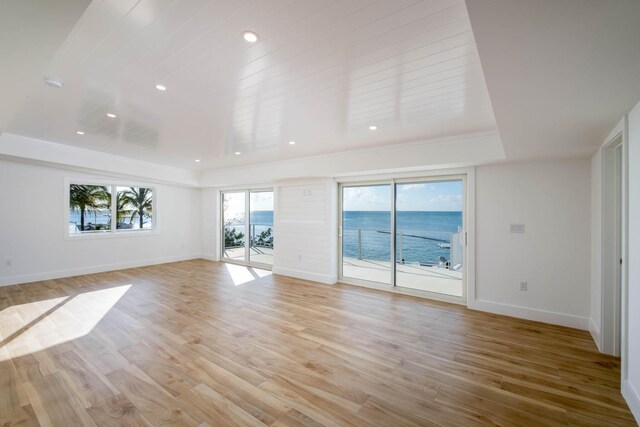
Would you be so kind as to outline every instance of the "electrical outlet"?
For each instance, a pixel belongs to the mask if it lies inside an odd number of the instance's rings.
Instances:
[[[13,266],[12,265],[12,260],[8,259],[5,263],[7,267]]]
[[[521,281],[520,284],[520,290],[523,291],[527,291],[528,287],[528,282],[526,281]]]

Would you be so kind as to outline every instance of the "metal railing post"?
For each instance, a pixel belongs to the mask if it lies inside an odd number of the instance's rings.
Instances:
[[[397,234],[399,234],[399,240],[398,238],[399,244],[399,259],[402,264],[404,264],[403,249],[403,235],[401,231]]]
[[[251,230],[251,239],[254,243],[255,246],[255,228],[256,224],[251,224],[252,229]]]
[[[360,229],[358,229],[358,259],[361,260],[362,260],[362,230]]]

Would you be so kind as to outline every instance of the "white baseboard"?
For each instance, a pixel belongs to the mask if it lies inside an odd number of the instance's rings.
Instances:
[[[593,319],[589,319],[589,331],[599,351],[602,352],[602,346],[600,330],[598,326],[595,323]]]
[[[132,261],[119,263],[85,267],[47,272],[24,275],[4,277],[0,278],[0,286],[5,286],[35,282],[39,281],[56,279],[81,275],[105,272],[167,263],[183,261],[201,258],[203,254],[192,254],[188,255],[184,255]]]
[[[589,330],[589,318],[578,316],[555,312],[499,303],[483,300],[468,301],[468,308],[476,310],[536,321],[563,326],[585,330]]]
[[[273,267],[272,271],[274,275],[275,274],[297,278],[307,280],[328,284],[333,284],[337,283],[337,276],[333,275],[317,273],[313,273],[300,270],[285,268],[277,267]]]
[[[640,395],[631,384],[628,380],[623,380],[621,386],[621,392],[638,424],[640,424]]]

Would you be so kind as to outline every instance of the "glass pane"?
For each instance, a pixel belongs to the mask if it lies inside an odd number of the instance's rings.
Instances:
[[[274,226],[273,220],[274,200],[274,194],[271,190],[261,192],[250,192],[250,199],[250,261],[263,264],[273,265],[273,254],[274,240],[273,236]]]
[[[223,257],[241,261],[246,261],[245,250],[245,224],[246,220],[245,216],[245,192],[236,192],[232,193],[223,193],[223,210],[224,240]]]
[[[70,208],[69,234],[97,233],[106,232],[111,229],[111,187],[105,186],[87,185],[71,184],[69,196]]]
[[[391,185],[374,185],[372,186],[343,187],[342,198],[343,211],[342,216],[342,276],[387,284],[391,284],[391,238],[390,234],[391,202]]]
[[[462,296],[464,254],[461,235],[463,222],[463,180],[452,180],[396,184],[396,286],[458,296]]]
[[[117,211],[117,230],[149,230],[153,228],[153,192],[151,188],[139,187],[117,187],[117,195],[116,199]]]

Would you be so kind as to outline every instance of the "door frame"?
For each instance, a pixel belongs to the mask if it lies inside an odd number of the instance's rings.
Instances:
[[[220,226],[218,230],[220,234],[220,243],[219,247],[220,253],[220,260],[228,263],[269,270],[272,270],[272,265],[251,261],[250,252],[250,238],[251,218],[250,211],[251,213],[250,197],[251,193],[264,192],[272,192],[274,195],[274,205],[273,209],[274,221],[273,225],[275,229],[275,216],[276,202],[275,189],[268,187],[261,187],[259,188],[236,188],[219,190],[219,210]],[[225,251],[224,220],[224,197],[225,193],[244,193],[245,199],[245,215],[246,217],[244,226],[245,240],[245,260],[243,261],[230,258],[224,256]]]
[[[602,161],[601,236],[601,307],[600,348],[603,353],[619,356],[625,352],[626,340],[624,336],[626,312],[625,305],[628,286],[626,276],[626,238],[627,216],[627,189],[626,150],[623,133],[619,132],[607,141],[601,149]],[[618,152],[621,156],[621,161],[618,165]]]
[[[393,205],[395,198],[395,186],[392,181],[386,180],[375,180],[373,181],[360,181],[348,183],[338,183],[338,212],[337,216],[338,234],[338,261],[337,265],[338,269],[338,282],[367,287],[380,290],[393,291],[395,278],[395,269],[390,269],[390,283],[386,284],[381,282],[369,281],[364,279],[352,278],[343,276],[343,262],[342,264],[343,248],[342,242],[343,234],[343,219],[342,215],[343,203],[343,189],[346,187],[355,187],[378,186],[386,185],[390,186],[390,239],[391,256],[390,263],[395,263],[395,239],[393,238],[395,231],[395,223]]]
[[[338,240],[337,262],[338,266],[338,281],[342,283],[360,286],[424,298],[464,305],[470,305],[475,299],[475,167],[442,170],[424,171],[417,173],[413,172],[367,176],[356,176],[344,177],[336,179],[339,185],[337,210],[338,224],[337,230]],[[444,181],[462,178],[464,191],[463,202],[463,228],[466,233],[465,255],[466,265],[463,277],[463,296],[459,297],[394,286],[395,280],[389,285],[359,279],[344,277],[342,269],[342,187],[349,186],[391,184],[392,192],[391,224],[393,233],[395,233],[395,184],[405,182],[436,181]],[[395,263],[396,252],[395,247],[395,238],[393,238],[392,253],[392,262]]]

